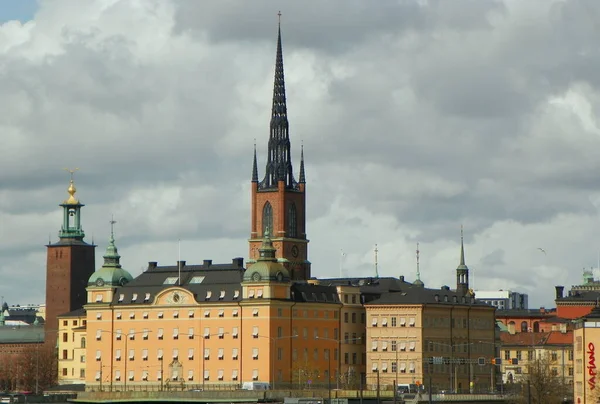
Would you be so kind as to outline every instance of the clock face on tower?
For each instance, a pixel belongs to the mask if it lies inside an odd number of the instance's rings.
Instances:
[[[295,244],[292,248],[291,253],[294,258],[297,258],[299,253],[298,247]]]

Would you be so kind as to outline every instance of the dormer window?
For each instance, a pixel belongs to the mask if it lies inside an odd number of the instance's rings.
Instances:
[[[124,294],[120,294],[119,297],[118,301],[119,303],[123,302],[124,298]]]
[[[236,299],[239,297],[239,290],[236,290],[235,289],[233,298]]]
[[[262,298],[263,296],[263,289],[258,289],[257,292],[256,296],[258,297],[256,298]]]
[[[255,290],[254,289],[250,289],[248,292],[248,297],[250,298],[254,298],[255,294]]]
[[[138,295],[137,293],[133,293],[132,297],[131,302],[135,302],[137,299]]]
[[[148,302],[150,299],[150,293],[146,293],[145,295],[144,302]]]
[[[212,291],[207,291],[205,300],[209,300],[210,299],[212,295]]]
[[[219,300],[223,300],[225,296],[225,292],[223,289],[221,292],[220,290]]]

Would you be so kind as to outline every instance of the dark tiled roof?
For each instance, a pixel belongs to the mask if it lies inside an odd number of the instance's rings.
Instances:
[[[85,309],[81,308],[70,312],[59,315],[58,317],[62,318],[69,317],[80,317],[85,316],[86,312]]]
[[[291,299],[298,302],[308,302],[331,303],[340,303],[338,295],[335,286],[321,285],[315,285],[307,283],[297,283],[292,285],[291,290]]]
[[[569,294],[561,298],[555,300],[557,306],[561,302],[582,302],[589,303],[587,302],[596,303],[600,298],[600,291],[570,291]]]
[[[499,318],[546,318],[551,317],[555,315],[555,310],[550,311],[538,309],[507,309],[505,310],[500,310],[496,312],[496,317]]]
[[[241,258],[234,258],[230,264],[214,264],[207,260],[201,265],[186,265],[182,262],[180,272],[177,265],[171,266],[158,266],[151,262],[148,269],[129,283],[117,289],[112,304],[117,305],[144,304],[152,302],[158,293],[167,288],[175,286],[188,290],[195,295],[198,302],[224,302],[239,301],[241,297],[241,283],[245,269]],[[181,284],[165,282],[169,279],[177,279],[179,276],[181,272]],[[208,291],[212,292],[210,298],[206,298]],[[225,296],[221,298],[221,291],[225,291]],[[136,300],[132,301],[135,294],[137,296]],[[150,295],[146,301],[146,294]],[[236,298],[236,291],[239,293]]]
[[[0,326],[0,344],[21,343],[40,343],[44,342],[44,330],[43,326],[8,326]]]
[[[366,305],[404,304],[438,304],[461,305],[466,305],[493,308],[493,306],[478,301],[473,298],[462,296],[453,291],[446,289],[428,289],[411,285],[402,289],[402,291],[396,292],[391,292],[383,293],[380,298],[367,303]]]

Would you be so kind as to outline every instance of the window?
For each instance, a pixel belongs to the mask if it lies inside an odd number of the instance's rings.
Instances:
[[[218,327],[218,337],[219,339],[223,339],[224,337],[224,328],[220,327],[219,329]]]
[[[67,333],[63,333],[63,342],[68,342],[68,335]]]
[[[259,333],[259,329],[258,326],[253,326],[253,330],[252,334],[253,338],[258,338]]]
[[[142,333],[142,336],[143,340],[148,340],[149,329],[148,331],[148,329],[144,329]]]
[[[134,329],[130,329],[129,332],[129,338],[130,340],[134,340],[135,338],[135,331]]]
[[[393,352],[397,351],[397,341],[391,341],[391,351]]]
[[[194,318],[194,312],[193,310],[189,310],[188,315],[189,318]]]
[[[99,340],[97,341],[101,340],[102,330],[97,330],[96,333],[96,340]]]
[[[236,290],[235,289],[233,298],[236,299],[239,297],[239,290]]]
[[[236,309],[237,310],[233,310],[232,315],[234,317],[238,317],[239,313],[240,312]]]
[[[253,313],[253,317],[258,317],[259,313],[259,310],[258,309],[254,309],[252,315]]]
[[[143,319],[148,319],[148,312],[143,312]]]
[[[117,349],[115,353],[115,359],[116,361],[120,361],[121,359],[121,349]]]
[[[291,203],[288,208],[288,237],[294,238],[297,237],[297,214],[296,207],[294,203]]]
[[[148,349],[143,349],[142,352],[142,359],[143,361],[147,361],[148,359]]]
[[[259,373],[258,369],[254,369],[252,372],[252,380],[254,381],[258,380],[259,374]]]
[[[116,332],[116,337],[115,335],[116,340],[121,340],[122,336],[122,331],[121,329],[117,329]]]
[[[205,310],[204,315],[204,317],[208,318],[209,316],[210,318],[210,310]]]
[[[352,319],[352,323],[356,323],[356,318],[357,320],[356,313],[352,313],[351,317]]]
[[[219,300],[223,300],[225,296],[225,291],[223,290],[220,291]]]
[[[273,216],[272,207],[270,203],[266,202],[263,208],[262,222],[262,226],[263,234],[264,235],[269,232],[272,231],[273,227],[272,224],[273,220]]]
[[[179,318],[179,313],[178,311],[174,311],[173,316],[175,318]]]
[[[132,361],[133,361],[135,356],[135,352],[134,349],[130,349],[129,352],[129,360]]]
[[[209,359],[210,357],[210,350],[209,348],[205,348],[204,351],[204,359]]]
[[[348,323],[349,315],[347,312],[345,313],[344,314],[344,323]]]
[[[232,353],[232,358],[233,360],[237,360],[238,358],[238,348],[233,348]]]
[[[64,360],[68,359],[68,352],[67,350],[63,350],[62,353],[62,359]]]
[[[259,352],[258,348],[253,348],[252,353],[252,359],[254,360],[258,360]]]
[[[232,380],[234,381],[238,380],[238,370],[236,369],[235,368],[232,372]]]
[[[224,317],[224,309],[220,309],[218,315],[220,317]]]
[[[179,331],[178,328],[174,328],[173,331],[173,339],[176,340],[177,340],[179,335]]]
[[[511,359],[510,355],[510,351],[509,350],[505,350],[504,354],[504,358],[505,360],[509,360]]]
[[[553,361],[557,361],[558,359],[558,355],[557,351],[552,351],[551,354],[551,360]]]
[[[193,348],[189,348],[188,351],[188,359],[193,360],[194,358],[194,350]]]
[[[132,297],[131,302],[135,302],[137,299],[138,295],[137,293],[133,293]]]
[[[178,349],[176,348],[174,349],[173,350],[172,355],[173,359],[178,359]]]
[[[193,327],[189,327],[188,330],[188,339],[194,339],[194,329]]]
[[[130,314],[129,318],[131,319],[135,319],[135,314],[134,312],[130,312]]]
[[[204,332],[204,337],[205,339],[209,339],[210,337],[210,329],[209,327],[205,327]]]
[[[397,325],[397,318],[395,317],[391,317],[391,325],[392,327],[396,327]],[[393,364],[392,368],[393,368],[395,364],[393,362],[392,366]]]
[[[157,354],[157,358],[158,360],[162,360],[163,358],[163,349],[158,349]]]
[[[86,338],[84,337],[81,338],[80,347],[82,348],[86,348]]]
[[[145,303],[149,302],[150,298],[150,293],[146,293],[145,296],[144,301]]]
[[[232,330],[232,337],[235,339],[239,338],[238,337],[238,327],[233,327]]]
[[[161,340],[165,337],[163,336],[164,330],[161,328],[159,328],[157,333],[157,337],[160,341]]]
[[[224,356],[224,350],[223,348],[219,348],[218,351],[218,358],[219,360],[223,360]]]
[[[96,361],[100,361],[101,359],[101,350],[97,350],[96,353]]]

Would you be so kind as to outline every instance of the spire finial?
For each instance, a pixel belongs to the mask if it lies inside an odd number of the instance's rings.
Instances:
[[[117,222],[114,219],[114,215],[111,215],[111,219],[109,223],[110,223],[111,227],[111,232],[110,239],[114,244],[114,226]]]
[[[416,258],[417,280],[420,280],[420,263],[419,261],[420,257],[419,244],[417,241]]]
[[[70,205],[74,205],[79,204],[79,201],[75,198],[76,188],[74,184],[74,173],[80,169],[78,168],[71,169],[67,168],[64,168],[65,171],[69,172],[70,176],[70,182],[67,192],[68,190],[69,196],[70,195],[68,199],[64,201],[65,204]]]
[[[257,159],[256,140],[255,138],[254,140],[254,154],[253,159],[252,178],[251,182],[258,182],[258,178]]]
[[[379,245],[375,244],[374,255],[375,253],[375,277],[378,278],[379,278],[378,265],[378,246]]]
[[[461,250],[460,265],[465,266],[465,262],[464,245],[464,233],[463,226],[461,223]]]

